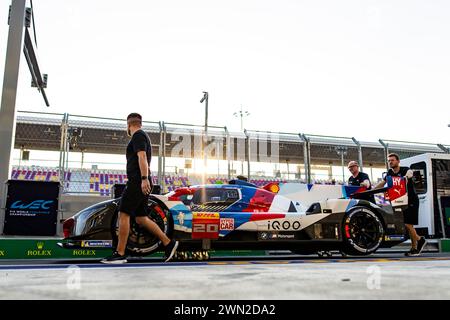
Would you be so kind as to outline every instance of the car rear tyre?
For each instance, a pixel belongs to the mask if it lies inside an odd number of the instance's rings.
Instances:
[[[373,253],[378,249],[382,242],[384,237],[384,230],[383,225],[378,216],[368,208],[364,207],[353,207],[350,211],[344,218],[343,225],[343,252],[350,255],[369,255]]]
[[[143,256],[151,254],[157,251],[162,245],[161,241],[155,236],[137,223],[133,217],[130,220],[130,232],[126,248],[127,254],[135,256]],[[149,200],[148,213],[149,218],[155,222],[166,235],[171,236],[173,227],[173,223],[169,211],[165,206],[154,201]],[[118,213],[113,220],[111,233],[114,247],[117,247],[118,239]]]

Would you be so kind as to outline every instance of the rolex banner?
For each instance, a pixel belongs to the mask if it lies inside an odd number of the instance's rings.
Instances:
[[[57,234],[57,225],[59,202],[59,190],[60,186],[59,182],[31,181],[9,180],[7,183],[7,196],[5,212],[4,233],[6,235],[46,236],[53,236]]]

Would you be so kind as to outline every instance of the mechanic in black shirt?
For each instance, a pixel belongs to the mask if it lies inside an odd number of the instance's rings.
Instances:
[[[351,174],[353,174],[349,177],[348,181],[348,185],[355,186],[365,187],[368,190],[372,189],[371,188],[371,183],[369,177],[366,173],[360,171],[358,162],[354,161],[350,161],[348,164],[348,168]],[[366,196],[366,198],[361,198],[374,203],[375,203],[375,199],[374,195],[368,195],[370,196]]]
[[[152,188],[152,184],[150,180],[151,142],[148,136],[142,129],[142,116],[136,113],[131,113],[127,118],[127,132],[131,139],[126,149],[127,167],[126,165],[128,181],[121,198],[119,208],[119,229],[118,244],[116,250],[113,255],[102,260],[101,262],[114,264],[125,263],[127,262],[125,251],[130,229],[130,216],[134,216],[137,223],[145,228],[160,239],[165,248],[166,254],[166,261],[170,261],[176,252],[179,242],[170,240],[154,221],[150,219],[147,213],[149,197]]]
[[[350,161],[348,164],[348,168],[350,172],[352,175],[348,180],[348,185],[357,186],[363,186],[365,187],[369,190],[371,187],[371,183],[369,177],[366,173],[362,172],[360,172],[358,162],[354,161]]]
[[[401,167],[399,156],[394,153],[388,154],[388,161],[390,168],[387,173],[387,176],[403,177],[407,179],[408,208],[404,210],[404,221],[406,229],[407,229],[411,239],[412,249],[408,252],[404,254],[407,256],[419,256],[426,244],[426,239],[418,235],[413,225],[418,225],[419,199],[414,187],[413,176],[413,171],[408,167]],[[385,176],[383,181],[381,181],[376,187],[383,187],[387,178]]]

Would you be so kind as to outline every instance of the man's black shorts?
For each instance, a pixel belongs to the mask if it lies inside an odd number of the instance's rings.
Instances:
[[[415,199],[408,199],[408,207],[404,212],[404,222],[405,224],[418,225],[419,209],[419,199],[417,198]]]
[[[141,187],[141,181],[137,182],[128,182],[123,192],[122,197],[120,201],[119,207],[119,211],[127,214],[131,216],[148,216],[148,202],[149,196],[143,193]]]

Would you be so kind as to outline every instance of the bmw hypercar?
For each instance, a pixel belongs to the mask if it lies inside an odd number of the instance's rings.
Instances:
[[[373,253],[380,247],[391,247],[405,240],[405,233],[402,210],[407,206],[406,183],[399,177],[383,189],[364,191],[357,187],[333,185],[314,185],[291,183],[280,184],[271,183],[262,188],[243,181],[235,180],[223,185],[206,185],[181,188],[164,195],[150,195],[148,207],[148,214],[169,237],[180,240],[182,250],[190,251],[214,249],[243,250],[253,249],[270,250],[288,250],[301,254],[312,254],[321,251],[337,250],[350,255],[367,255]],[[65,238],[61,245],[66,248],[85,247],[100,247],[110,243],[112,247],[116,246],[118,227],[118,205],[120,197],[96,204],[81,211],[64,222],[64,232]],[[131,229],[127,246],[128,253],[132,255],[148,255],[160,249],[161,245],[160,241],[132,220]],[[374,203],[374,195],[381,192],[387,196]]]

